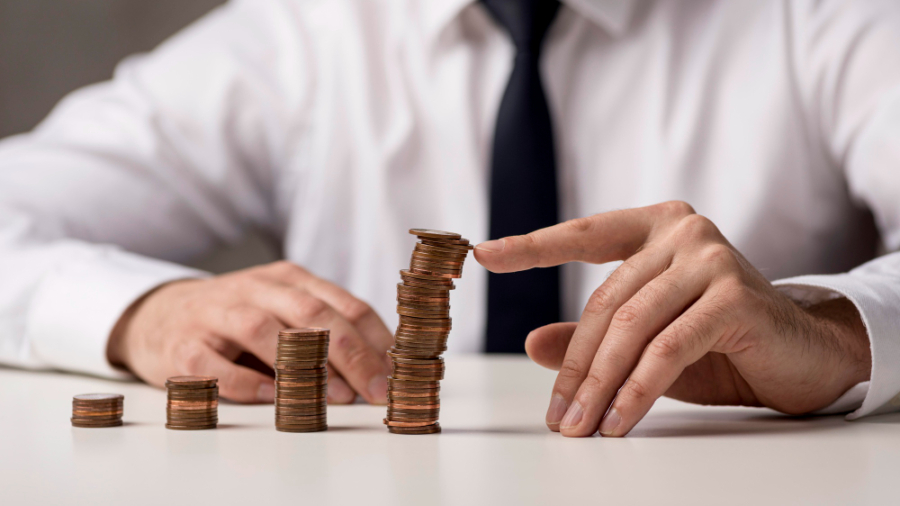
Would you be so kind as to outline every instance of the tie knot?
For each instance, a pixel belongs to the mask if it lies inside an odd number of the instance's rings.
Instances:
[[[559,0],[481,0],[491,15],[510,35],[519,53],[527,53],[534,57],[539,55],[543,40],[558,11],[560,5]]]

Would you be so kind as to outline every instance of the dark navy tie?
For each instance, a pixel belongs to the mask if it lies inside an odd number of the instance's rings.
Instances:
[[[494,20],[508,32],[516,48],[515,62],[498,113],[493,144],[490,198],[490,239],[518,235],[556,224],[558,220],[558,205],[555,155],[551,119],[539,72],[539,59],[543,40],[559,8],[558,0],[481,0]],[[524,352],[524,339],[531,330],[560,320],[560,289],[559,268],[545,268],[507,274],[488,274],[488,315],[486,352],[519,353]]]

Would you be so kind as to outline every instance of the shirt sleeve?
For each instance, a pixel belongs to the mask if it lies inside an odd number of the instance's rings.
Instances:
[[[900,410],[900,267],[900,177],[900,3],[893,1],[801,0],[793,2],[794,54],[798,88],[806,110],[815,148],[821,148],[847,183],[847,189],[855,204],[870,210],[881,233],[885,255],[846,273],[806,276],[777,281],[776,285],[796,299],[812,302],[841,295],[853,302],[861,315],[869,336],[873,361],[870,381],[854,387],[824,412],[851,412],[849,418]]]
[[[241,0],[218,9],[148,54],[130,58],[119,65],[112,81],[77,91],[62,101],[36,131],[0,142],[0,363],[29,368],[55,368],[107,376],[120,376],[106,361],[107,336],[125,308],[149,290],[165,282],[206,274],[180,265],[222,243],[238,241],[251,225],[277,233],[273,168],[307,106],[309,83],[302,25],[285,2],[274,0]]]

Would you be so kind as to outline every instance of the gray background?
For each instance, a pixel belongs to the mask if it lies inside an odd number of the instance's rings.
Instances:
[[[225,0],[0,0],[0,138],[30,130],[69,92],[85,85],[109,79],[117,62],[131,54],[150,50],[166,38]],[[197,262],[196,266],[217,272],[227,271],[277,258],[277,247],[273,241],[254,233],[245,243],[227,247]]]

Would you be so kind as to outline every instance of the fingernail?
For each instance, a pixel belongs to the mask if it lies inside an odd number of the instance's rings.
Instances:
[[[546,416],[546,421],[547,425],[556,425],[560,424],[560,421],[566,413],[567,404],[565,400],[559,393],[555,393],[552,397]]]
[[[376,376],[369,381],[368,391],[373,402],[382,403],[387,403],[387,384],[386,377],[382,376]]]
[[[599,430],[600,433],[605,436],[612,436],[614,431],[619,425],[621,421],[621,416],[615,408],[611,408],[602,421]]]
[[[270,403],[274,401],[275,393],[275,389],[274,384],[270,383],[261,383],[258,389],[257,396],[257,401],[265,403]]]
[[[583,409],[581,405],[578,401],[574,401],[567,411],[564,417],[560,423],[560,428],[574,428],[579,424],[583,417]]]
[[[482,244],[477,245],[475,249],[488,252],[490,253],[502,251],[505,247],[505,241],[502,239],[498,240],[493,240],[481,243]]]

